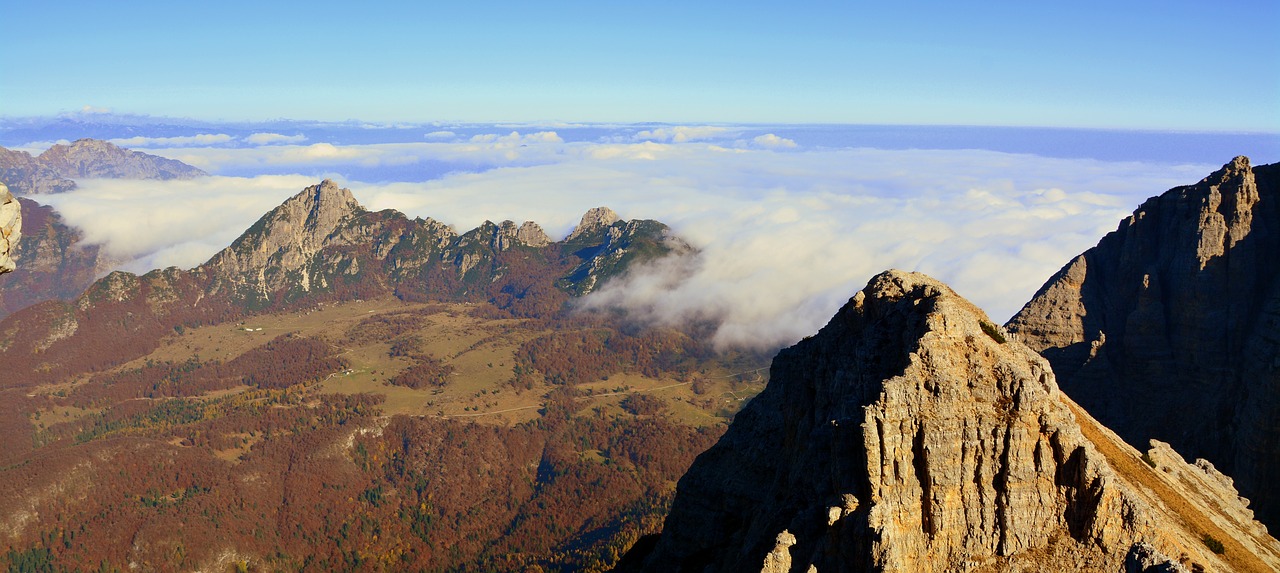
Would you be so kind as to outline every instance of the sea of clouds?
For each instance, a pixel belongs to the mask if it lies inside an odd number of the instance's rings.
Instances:
[[[359,145],[311,142],[302,134],[264,134],[236,148],[218,144],[219,138],[168,140],[145,151],[187,162],[216,175],[189,181],[83,180],[75,192],[41,197],[133,271],[167,266],[192,267],[205,261],[272,207],[325,176],[349,187],[365,207],[435,218],[465,231],[487,220],[538,221],[555,239],[567,235],[585,210],[604,204],[624,217],[662,220],[700,251],[694,258],[650,265],[588,297],[584,305],[625,308],[634,318],[667,324],[693,319],[718,321],[718,345],[771,348],[813,333],[873,275],[887,268],[921,271],[942,279],[1003,323],[1066,261],[1094,244],[1146,198],[1174,186],[1196,182],[1217,167],[1211,164],[1061,158],[974,149],[889,149],[807,146],[773,133],[754,133],[717,127],[667,126],[616,134],[591,141],[567,140],[552,129],[422,132],[420,141]]]

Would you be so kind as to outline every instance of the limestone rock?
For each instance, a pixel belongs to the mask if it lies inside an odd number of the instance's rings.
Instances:
[[[617,213],[607,207],[602,206],[590,209],[584,214],[579,223],[565,240],[566,243],[571,242],[583,235],[597,231],[608,227],[619,220]]]
[[[889,271],[874,278],[817,334],[778,354],[766,389],[739,413],[720,442],[699,458],[681,480],[661,537],[645,561],[646,571],[748,571],[780,562],[778,531],[785,531],[796,541],[785,548],[790,571],[850,572],[855,571],[1121,571],[1134,543],[1146,543],[1164,555],[1186,555],[1188,562],[1215,571],[1268,571],[1280,566],[1280,543],[1221,507],[1238,501],[1220,498],[1222,488],[1193,492],[1180,476],[1203,471],[1175,459],[1163,461],[1170,473],[1149,467],[1134,450],[1060,393],[1047,361],[1017,341],[1000,342],[984,332],[985,314],[942,284],[920,274]],[[1211,553],[1200,539],[1207,533],[1229,545],[1224,556]]]
[[[784,529],[776,538],[776,546],[765,557],[761,573],[789,573],[791,568],[792,563],[789,551],[790,547],[794,546],[797,542],[796,537]]]
[[[11,272],[15,270],[16,266],[11,256],[16,249],[21,236],[22,216],[21,207],[17,200],[3,183],[0,183],[0,274]]]
[[[540,225],[531,221],[525,221],[519,228],[516,233],[515,238],[522,243],[531,247],[544,247],[552,242],[550,238],[545,232]]]
[[[314,257],[341,226],[363,210],[348,189],[338,187],[336,183],[327,179],[318,185],[308,187],[265,215],[230,246],[203,265],[237,288],[248,288],[262,295],[281,289],[296,288],[306,291],[311,289],[311,268]]]
[[[1188,456],[1208,459],[1234,477],[1240,490],[1255,502],[1259,519],[1273,528],[1280,526],[1280,495],[1271,484],[1280,471],[1280,394],[1280,189],[1280,165],[1251,166],[1247,157],[1237,157],[1195,185],[1177,187],[1146,201],[1112,233],[1057,272],[1007,325],[1021,340],[1048,358],[1065,392],[1132,444],[1144,444],[1151,439],[1166,441]]]
[[[1126,558],[1123,573],[1192,573],[1179,563],[1161,553],[1150,544],[1143,542],[1134,544]]]

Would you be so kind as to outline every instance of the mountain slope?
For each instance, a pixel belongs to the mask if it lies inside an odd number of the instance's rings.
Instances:
[[[105,141],[90,139],[81,139],[69,144],[56,144],[35,158],[25,152],[0,148],[0,181],[8,184],[15,194],[28,195],[69,191],[77,187],[73,179],[88,178],[161,179],[188,179],[208,175],[203,171],[179,161],[121,148]]]
[[[1004,337],[982,312],[938,282],[919,274],[890,271],[874,278],[818,334],[780,353],[773,362],[769,386],[735,418],[724,438],[696,461],[681,481],[663,532],[643,566],[650,571],[939,571],[1122,570],[1127,561],[1168,562],[1171,555],[1212,570],[1269,571],[1280,565],[1280,545],[1255,523],[1222,476],[1207,465],[1190,466],[1158,444],[1156,469],[1141,462],[1137,452],[1088,417],[1059,391],[1046,361],[1028,348]],[[1201,539],[1207,535],[1226,543],[1225,555],[1214,554]]]
[[[1045,284],[1036,295],[1008,324],[1008,328],[1049,360],[1066,393],[1132,444],[1159,439],[1192,456],[1208,458],[1234,478],[1243,494],[1254,501],[1260,520],[1274,528],[1280,525],[1280,500],[1271,483],[1280,470],[1280,389],[1280,229],[1280,165],[1251,166],[1246,157],[1238,157],[1195,185],[1175,188],[1148,200],[1093,248],[1075,258]]]

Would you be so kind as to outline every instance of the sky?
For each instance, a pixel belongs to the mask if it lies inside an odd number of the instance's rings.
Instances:
[[[1274,0],[1077,2],[608,2],[254,2],[4,2],[5,46],[0,52],[0,116],[46,116],[85,109],[212,120],[295,119],[389,121],[545,121],[715,123],[828,123],[1079,127],[1170,130],[1280,132],[1280,42],[1274,42],[1280,7]]]

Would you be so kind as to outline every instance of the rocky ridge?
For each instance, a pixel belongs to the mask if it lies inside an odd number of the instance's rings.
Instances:
[[[1172,565],[1216,571],[1270,571],[1280,566],[1280,545],[1255,522],[1226,479],[1205,464],[1191,465],[1159,444],[1148,455],[1154,467],[1060,392],[1048,363],[1030,348],[1009,339],[979,310],[939,282],[919,274],[890,271],[873,278],[819,333],[780,353],[774,360],[768,387],[738,415],[721,441],[701,456],[682,479],[661,537],[642,563],[649,571],[1039,571],[1052,570],[1149,571]],[[1226,545],[1223,555],[1212,552],[1203,540],[1208,535]]]
[[[88,178],[160,179],[188,179],[208,175],[203,171],[182,162],[121,148],[105,141],[90,139],[81,139],[69,144],[55,144],[35,158],[25,152],[0,148],[0,180],[10,185],[14,193],[25,195],[65,192],[77,188],[73,179]]]
[[[1280,497],[1272,486],[1280,465],[1280,373],[1280,165],[1251,166],[1247,157],[1237,157],[1195,185],[1177,187],[1146,201],[1113,232],[1057,272],[1006,326],[1049,360],[1064,390],[1096,417],[1134,445],[1156,438],[1191,456],[1207,458],[1230,475],[1246,497],[1252,499],[1261,522],[1280,528]]]
[[[11,272],[16,268],[12,256],[18,245],[21,234],[22,214],[21,207],[17,200],[3,183],[0,183],[0,274]]]

